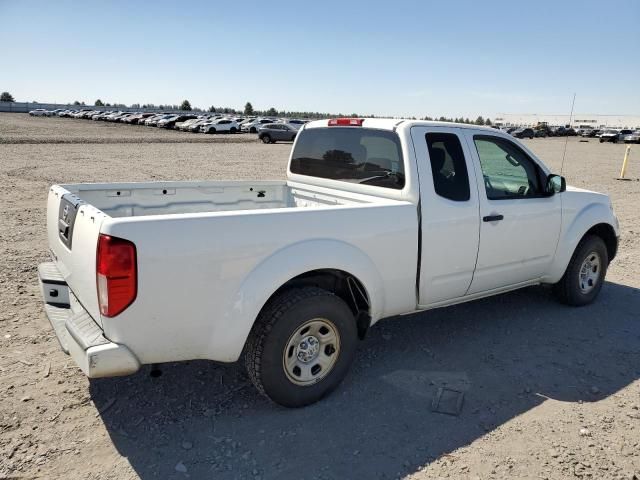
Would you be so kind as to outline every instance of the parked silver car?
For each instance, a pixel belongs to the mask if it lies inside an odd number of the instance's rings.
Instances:
[[[624,136],[622,140],[626,143],[631,143],[640,144],[640,129],[636,130],[631,133]]]
[[[277,141],[293,141],[298,133],[298,129],[291,125],[280,123],[269,123],[261,126],[258,131],[258,137],[264,144],[274,143]]]

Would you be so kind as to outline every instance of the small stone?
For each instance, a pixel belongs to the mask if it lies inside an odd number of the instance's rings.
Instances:
[[[22,397],[21,400],[23,402],[27,402],[32,400],[34,399],[30,396],[24,396],[26,397]]]
[[[596,386],[592,386],[590,389],[590,392],[595,395],[600,393],[600,389]]]
[[[579,434],[580,432],[580,436],[582,436],[586,437],[591,436],[591,432],[586,428],[581,428]]]
[[[182,442],[182,448],[186,450],[190,450],[193,446],[192,442],[187,441],[183,441],[185,442]]]
[[[180,473],[187,473],[188,469],[187,468],[182,461],[181,461],[177,463],[175,467],[175,470]]]

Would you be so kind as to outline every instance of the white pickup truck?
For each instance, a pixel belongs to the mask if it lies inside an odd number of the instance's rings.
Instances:
[[[464,302],[535,284],[553,284],[560,301],[577,306],[592,302],[603,285],[608,264],[616,255],[619,227],[608,196],[571,187],[517,140],[495,129],[447,123],[383,119],[331,119],[304,124],[292,149],[286,181],[172,182],[54,185],[49,190],[47,223],[51,262],[40,264],[39,273],[47,314],[62,345],[89,378],[133,374],[144,364],[200,359],[233,362],[243,356],[250,376],[259,391],[281,405],[295,407],[315,402],[341,382],[367,329],[383,318]]]

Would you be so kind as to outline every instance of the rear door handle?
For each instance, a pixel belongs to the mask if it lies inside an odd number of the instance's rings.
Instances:
[[[487,222],[500,221],[504,219],[504,216],[502,215],[491,215],[489,216],[484,216],[482,221]]]

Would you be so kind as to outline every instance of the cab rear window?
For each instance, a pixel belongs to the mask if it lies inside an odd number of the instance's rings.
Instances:
[[[400,142],[396,133],[389,131],[363,128],[345,127],[328,127],[303,130],[294,148],[290,169],[292,173],[329,179],[402,190],[405,184],[405,177]]]

